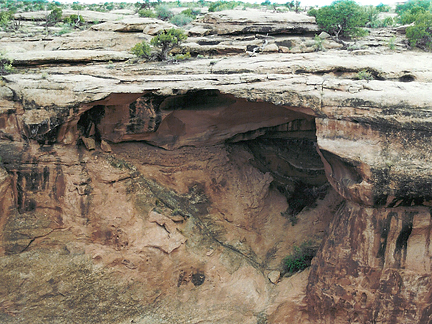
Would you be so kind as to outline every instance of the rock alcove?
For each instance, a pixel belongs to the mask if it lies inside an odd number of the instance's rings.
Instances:
[[[201,147],[217,145],[242,146],[252,154],[251,164],[262,172],[270,174],[273,179],[272,185],[287,198],[289,207],[286,213],[296,216],[305,206],[312,206],[317,198],[323,199],[329,187],[324,168],[317,146],[315,120],[313,112],[306,109],[302,110],[261,102],[252,102],[213,90],[188,91],[184,93],[174,90],[172,96],[165,96],[152,92],[137,95],[113,94],[103,101],[98,103],[82,113],[77,125],[79,137],[91,137],[100,143],[101,139],[112,144],[133,141],[149,143],[154,146],[173,151],[183,147]]]

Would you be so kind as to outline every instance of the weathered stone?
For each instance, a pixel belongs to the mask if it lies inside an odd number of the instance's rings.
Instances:
[[[111,146],[104,140],[101,140],[101,150],[104,152],[108,152],[106,153],[112,152]]]
[[[280,278],[280,272],[278,271],[271,271],[267,276],[271,283],[275,284],[278,283],[278,282]]]
[[[92,138],[82,137],[81,139],[83,142],[87,150],[92,150],[96,149],[96,143],[94,139]]]

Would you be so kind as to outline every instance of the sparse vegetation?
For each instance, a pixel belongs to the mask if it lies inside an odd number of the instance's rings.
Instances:
[[[141,17],[154,18],[157,16],[155,12],[152,11],[154,10],[148,9],[142,9],[138,11],[138,15]]]
[[[13,72],[12,60],[8,58],[4,52],[0,52],[0,75],[5,75],[9,74]]]
[[[194,20],[195,19],[191,17],[182,13],[179,14],[175,15],[170,19],[170,21],[171,23],[177,26],[184,26],[188,24]]]
[[[293,253],[283,259],[283,272],[291,274],[301,271],[305,269],[311,265],[311,261],[316,254],[317,248],[312,241],[307,241],[298,246],[293,246]]]
[[[323,41],[324,41],[319,35],[315,35],[314,39],[315,45],[314,43],[315,51],[323,51],[325,50],[323,45]]]
[[[365,68],[357,73],[357,79],[360,80],[365,80],[369,81],[374,79],[372,73],[368,71]]]
[[[163,20],[167,20],[171,19],[172,16],[173,18],[173,14],[167,5],[160,5],[156,7],[156,15],[159,19]]]
[[[212,3],[211,3],[208,10],[209,12],[213,12],[225,10],[229,10],[233,9],[243,3],[236,1],[217,1]]]

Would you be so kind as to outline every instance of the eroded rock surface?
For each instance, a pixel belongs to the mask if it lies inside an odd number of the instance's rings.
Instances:
[[[191,39],[188,48],[215,56],[172,64],[120,62],[129,58],[129,48],[152,33],[143,20],[105,18],[109,22],[86,31],[36,42],[15,36],[1,40],[17,63],[17,73],[2,77],[0,85],[0,278],[0,316],[1,323],[67,323],[74,321],[89,323],[350,323],[426,323],[430,321],[430,210],[431,199],[430,142],[432,67],[427,53],[383,50],[377,52],[375,42],[383,41],[390,33],[370,41],[375,50],[314,52],[308,33],[318,31],[310,18],[254,13],[236,24],[230,12],[207,15],[197,26],[188,26]],[[310,269],[286,278],[281,261],[297,246],[310,239],[319,249]],[[266,42],[276,52],[252,50]],[[217,55],[235,51],[241,55],[226,57]],[[29,49],[41,55],[24,56]],[[358,77],[367,71],[368,81]],[[213,22],[225,20],[225,26]]]

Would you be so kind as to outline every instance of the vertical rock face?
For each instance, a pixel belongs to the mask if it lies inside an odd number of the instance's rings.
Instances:
[[[430,272],[431,266],[430,237],[432,222],[429,208],[416,207],[406,208],[368,208],[349,202],[341,206],[330,226],[330,234],[324,241],[321,249],[313,263],[307,290],[309,313],[313,322],[326,323],[429,323],[431,319],[431,279]]]

